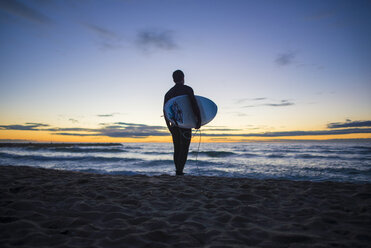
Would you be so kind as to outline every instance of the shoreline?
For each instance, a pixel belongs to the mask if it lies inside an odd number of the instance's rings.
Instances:
[[[349,247],[367,247],[371,241],[371,184],[366,183],[294,181],[275,179],[228,178],[201,176],[190,176],[178,177],[167,175],[156,176],[136,175],[113,175],[46,169],[23,166],[0,166],[0,181],[2,196],[0,200],[0,228],[0,244],[4,247],[82,247],[219,247],[326,247],[330,246]]]

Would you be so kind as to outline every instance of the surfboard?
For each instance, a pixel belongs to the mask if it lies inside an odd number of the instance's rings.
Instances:
[[[164,113],[166,118],[172,123],[182,128],[196,128],[196,118],[193,112],[190,100],[188,95],[182,95],[169,99],[164,106]],[[205,125],[214,119],[217,113],[217,105],[211,100],[205,97],[195,95],[196,100],[200,110],[201,120],[201,126]]]

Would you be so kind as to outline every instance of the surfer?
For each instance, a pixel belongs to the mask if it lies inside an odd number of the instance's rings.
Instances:
[[[174,148],[174,162],[176,170],[176,175],[184,175],[183,170],[186,162],[192,135],[191,129],[185,128],[181,128],[173,124],[165,118],[166,124],[172,136]],[[197,119],[196,129],[199,129],[201,125],[200,111],[195,98],[194,93],[192,88],[184,84],[184,74],[181,70],[177,70],[173,72],[172,78],[175,84],[165,95],[164,106],[168,100],[174,97],[182,95],[188,95],[191,103],[193,112]]]

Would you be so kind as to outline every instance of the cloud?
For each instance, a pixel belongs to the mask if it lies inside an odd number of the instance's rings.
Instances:
[[[19,143],[30,142],[30,140],[20,139],[0,139],[0,145],[0,146],[4,144],[1,144],[2,143],[8,142],[11,143]]]
[[[145,51],[152,50],[152,49],[167,50],[173,50],[178,48],[178,46],[174,40],[174,33],[173,31],[165,30],[146,30],[138,32],[136,41],[138,46]]]
[[[240,117],[250,116],[248,114],[241,112],[238,111],[234,112],[228,112],[228,114]]]
[[[169,135],[166,128],[163,126],[153,126],[142,124],[128,123],[122,122],[113,123],[116,125],[111,126],[107,126],[101,129],[100,132],[102,135],[110,137],[137,137],[158,136],[165,136]]]
[[[294,63],[295,61],[296,56],[296,52],[290,51],[288,52],[279,54],[276,58],[275,61],[276,64],[280,66],[286,66]]]
[[[120,48],[121,48],[121,39],[118,34],[104,27],[89,23],[83,23],[83,26],[90,31],[97,37],[98,37],[99,41],[97,41],[98,47],[103,50],[114,50]]]
[[[68,120],[71,121],[73,123],[78,123],[79,121],[75,119],[71,118]]]
[[[30,21],[41,24],[52,24],[53,22],[49,17],[34,9],[29,7],[26,5],[18,1],[14,0],[1,0],[0,3],[0,9],[1,9],[13,15],[18,16],[27,20]]]
[[[169,135],[166,128],[162,126],[152,126],[143,124],[127,123],[123,122],[119,122],[112,125],[107,125],[101,128],[97,129],[86,129],[72,128],[69,130],[66,128],[60,128],[53,131],[76,131],[91,132],[93,133],[88,133],[62,132],[58,132],[54,133],[55,135],[76,136],[102,136],[120,138],[133,138],[153,136],[165,136]]]
[[[115,124],[125,126],[146,126],[148,125],[142,124],[131,123],[121,122],[117,122],[113,124]]]
[[[362,129],[358,128],[355,128],[351,129],[345,129],[329,130],[307,131],[295,131],[273,132],[257,133],[241,134],[211,134],[203,133],[204,136],[232,136],[251,137],[280,137],[301,136],[308,136],[329,135],[337,135],[346,134],[367,133],[371,133],[371,128]]]
[[[269,103],[256,104],[248,105],[244,106],[244,108],[259,107],[263,106],[276,107],[282,107],[295,105],[294,103],[289,101],[290,100],[281,100],[281,101],[274,103],[271,102]]]
[[[75,133],[65,133],[61,132],[63,133],[52,133],[55,135],[71,136],[78,136],[82,137],[89,136],[99,136],[99,134],[91,134]]]
[[[76,132],[97,132],[100,130],[99,129],[79,128],[64,128],[54,127],[50,127],[50,125],[41,123],[24,123],[26,124],[8,125],[0,125],[0,130],[5,130],[32,131],[52,131],[57,132],[66,131],[71,132],[69,131]]]
[[[28,125],[32,125],[39,126],[39,127],[44,126],[44,127],[49,126],[48,124],[38,123],[29,122],[24,124]]]
[[[295,104],[291,102],[290,102],[287,100],[281,100],[281,102],[279,103],[273,103],[261,104],[264,106],[271,106],[275,107],[290,106]]]
[[[23,125],[0,125],[0,129],[3,130],[27,130],[38,131],[40,130],[39,127],[47,127],[50,125],[39,123],[26,123]]]
[[[152,29],[145,29],[147,30],[138,31],[135,37],[131,42],[132,42],[145,52],[149,52],[155,50],[164,50],[168,51],[177,49],[179,47],[176,43],[174,39],[174,32],[170,30]],[[84,27],[92,33],[93,33],[98,40],[96,41],[100,49],[105,50],[112,50],[116,49],[121,48],[124,42],[128,42],[128,40],[123,40],[120,35],[113,31],[103,26],[90,23],[82,23],[83,27]]]
[[[143,138],[151,136],[169,136],[170,134],[165,126],[153,126],[144,124],[120,122],[115,122],[117,123],[105,124],[99,128],[84,128],[76,127],[68,128],[50,127],[50,125],[41,123],[26,123],[22,125],[0,125],[0,130],[13,130],[34,131],[51,132],[55,135],[72,136],[93,136],[98,137],[98,136],[122,138]],[[229,132],[243,131],[248,129],[232,129],[224,127],[207,127],[202,134],[203,136],[216,137],[224,137],[228,136],[235,137],[237,136],[242,137],[283,137],[306,136],[331,135],[354,134],[366,133],[371,134],[371,128],[346,128],[338,129],[339,125],[336,123],[330,123],[329,125],[334,129],[327,130],[305,131],[288,131],[274,132],[252,133],[244,133],[238,134]],[[371,126],[371,121],[356,121],[358,122],[344,123],[340,123],[341,125],[348,124],[346,127],[355,126]],[[209,132],[223,132],[221,133],[207,133]]]
[[[117,115],[121,114],[116,112],[115,113],[107,114],[100,114],[96,116],[98,117],[112,117],[116,115]]]
[[[114,32],[103,27],[97,25],[91,24],[85,23],[87,24],[84,24],[86,28],[87,28],[92,31],[96,34],[102,37],[113,39],[117,39],[119,37]]]
[[[268,99],[265,97],[260,97],[258,98],[254,98],[251,100],[258,101],[264,100]]]
[[[304,62],[300,61],[297,60],[297,52],[293,51],[289,51],[285,53],[278,54],[275,60],[273,61],[279,66],[285,66],[294,65],[299,68],[304,68],[320,70],[324,70],[326,68],[322,65],[317,63]]]
[[[259,97],[257,98],[245,98],[237,99],[236,104],[241,104],[247,101],[260,101],[268,99],[265,97]]]
[[[371,121],[352,121],[348,119],[347,118],[346,122],[341,123],[339,122],[334,123],[330,123],[326,126],[331,129],[342,128],[346,128],[363,127],[371,127]]]
[[[56,131],[60,132],[62,131],[79,132],[97,132],[100,130],[98,129],[81,128],[51,128],[47,129],[43,129],[38,131]]]
[[[102,42],[98,42],[98,47],[102,50],[116,50],[121,48],[121,45],[117,43],[104,41],[100,41]]]
[[[121,122],[117,122],[112,124],[105,124],[99,128],[85,128],[75,127],[69,128],[51,127],[47,124],[37,123],[26,123],[22,125],[0,125],[0,130],[40,131],[44,131],[53,132],[54,135],[75,136],[95,136],[118,137],[128,137],[135,138],[139,137],[158,136],[165,136],[170,135],[166,127],[162,126],[152,126],[144,124],[131,123]]]

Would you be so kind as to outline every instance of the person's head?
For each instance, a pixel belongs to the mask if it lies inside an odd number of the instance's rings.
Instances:
[[[180,70],[176,70],[175,72],[174,70],[172,77],[173,77],[173,81],[177,84],[183,84],[184,82],[184,73]]]

